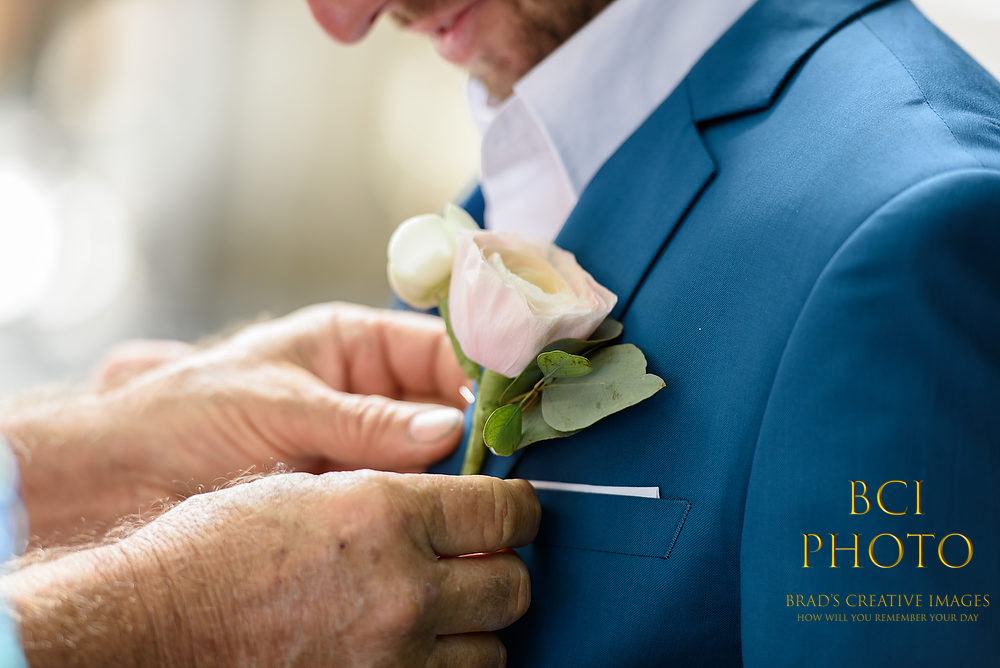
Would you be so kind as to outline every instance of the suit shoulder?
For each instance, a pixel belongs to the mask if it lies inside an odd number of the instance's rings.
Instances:
[[[990,273],[996,272],[995,254],[1000,251],[1000,169],[976,168],[955,170],[935,175],[911,186],[894,196],[864,221],[845,242],[840,251],[862,244],[891,244],[895,250],[884,249],[884,256],[905,261],[908,251],[926,253],[928,263],[958,246],[964,246],[966,262],[958,262],[960,267],[978,256],[984,267],[990,267]]]
[[[859,23],[879,41],[918,90],[923,102],[938,116],[960,147],[981,165],[1000,168],[1000,84],[970,56],[927,19],[909,2],[893,2],[861,17]]]
[[[870,332],[907,331],[912,339],[922,327],[950,332],[940,337],[940,345],[963,339],[994,361],[1000,354],[995,342],[1000,335],[1000,270],[995,258],[1000,251],[1000,169],[964,169],[936,175],[901,192],[876,211],[848,237],[820,275],[803,310],[806,320],[817,312],[832,311],[872,324]],[[995,393],[1000,386],[993,382],[990,392]],[[860,334],[856,341],[870,341]]]

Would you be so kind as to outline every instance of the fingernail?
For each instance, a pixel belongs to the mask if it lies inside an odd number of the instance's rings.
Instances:
[[[435,443],[450,433],[459,428],[463,421],[463,415],[461,411],[451,408],[441,408],[421,413],[412,418],[409,425],[409,435],[412,440],[418,443],[427,444]]]

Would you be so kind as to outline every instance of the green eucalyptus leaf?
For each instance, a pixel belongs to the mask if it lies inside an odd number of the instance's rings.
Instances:
[[[562,339],[554,342],[544,347],[540,354],[558,350],[574,355],[583,356],[621,336],[624,326],[619,322],[611,318],[606,318],[588,339]],[[500,399],[500,403],[508,403],[514,398],[531,390],[542,378],[544,374],[539,368],[537,364],[529,364],[527,368],[519,375],[513,381],[503,393]]]
[[[564,378],[584,376],[592,372],[591,362],[585,357],[570,354],[564,351],[556,350],[539,354],[536,359],[537,366],[547,378]]]
[[[564,431],[559,431],[553,428],[544,420],[541,409],[537,406],[524,412],[523,416],[522,437],[517,449],[521,449],[533,443],[541,441],[571,436],[580,430]]]
[[[622,323],[608,316],[584,342],[587,346],[588,351],[596,345],[602,345],[608,343],[621,336],[623,329]],[[580,341],[576,339],[565,339],[562,341]],[[566,348],[556,348],[565,350],[573,352]],[[562,342],[557,341],[554,345],[557,345]]]
[[[563,432],[582,429],[614,413],[647,399],[664,387],[664,381],[656,375],[646,373],[647,362],[641,351],[633,344],[622,344],[601,349],[590,358],[594,369],[589,375],[577,378],[563,378],[548,385],[542,394],[541,412],[545,422],[557,431]]]
[[[518,404],[500,406],[490,415],[485,424],[483,431],[485,443],[498,455],[510,455],[518,448],[522,437],[522,410]]]
[[[572,436],[580,430],[564,432],[556,430],[547,424],[542,416],[541,409],[537,406],[522,412],[522,433],[520,442],[510,453],[494,451],[497,455],[506,456],[537,442]]]

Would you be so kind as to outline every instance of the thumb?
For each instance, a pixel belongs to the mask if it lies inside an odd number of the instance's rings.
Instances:
[[[328,404],[322,414],[313,416],[313,437],[309,439],[317,450],[316,455],[324,456],[342,468],[371,468],[406,471],[421,470],[446,456],[457,447],[463,434],[464,416],[459,409],[440,405],[393,400],[379,395],[359,395],[334,391],[330,391]]]

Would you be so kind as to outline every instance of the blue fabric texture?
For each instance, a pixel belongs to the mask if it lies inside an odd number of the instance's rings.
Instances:
[[[614,313],[668,387],[653,398],[567,439],[538,444],[507,459],[488,455],[485,474],[592,484],[659,487],[662,500],[645,502],[546,492],[539,539],[521,552],[532,575],[532,604],[527,616],[502,633],[513,666],[700,666],[983,665],[1000,654],[1000,619],[987,608],[928,608],[929,596],[1000,593],[1000,500],[993,490],[1000,463],[1000,173],[1000,85],[904,0],[761,0],[708,52],[683,83],[610,159],[589,185],[556,242],[620,298]],[[979,621],[906,622],[800,621],[799,613],[976,613]],[[888,509],[910,509],[906,515],[850,515],[851,480],[868,481],[872,502],[880,484],[895,479],[883,498]],[[923,608],[849,609],[844,598],[851,594],[923,594]],[[868,542],[882,532],[905,540],[904,561],[895,568],[878,567],[869,559]],[[952,532],[968,536],[976,548],[970,564],[949,568],[938,559],[938,541]],[[789,606],[788,594],[839,594],[838,610]],[[840,568],[830,568],[830,534],[845,542],[860,533],[859,568],[850,553],[840,552]],[[803,568],[804,533],[816,533],[826,541],[810,568]],[[942,554],[953,565],[963,561],[962,541],[953,537]],[[936,534],[925,546],[923,568],[908,534]],[[874,559],[892,563],[891,538],[883,538]],[[914,515],[915,481],[923,481],[923,514]],[[455,471],[458,454],[436,470]]]
[[[5,439],[0,434],[0,561],[4,562],[23,551],[27,534],[24,509],[17,492],[18,486],[18,475],[16,459]],[[17,625],[4,602],[0,600],[0,665],[4,668],[27,668],[27,662],[21,647]]]

